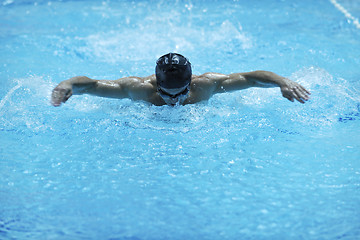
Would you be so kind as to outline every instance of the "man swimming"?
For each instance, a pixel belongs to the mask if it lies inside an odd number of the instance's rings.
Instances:
[[[84,76],[74,77],[64,81],[53,89],[51,101],[53,106],[59,106],[67,101],[72,95],[89,94],[103,97],[118,98],[129,98],[133,100],[142,100],[159,106],[164,105],[180,105],[191,104],[206,100],[215,94],[235,91],[245,89],[251,87],[280,87],[283,96],[292,102],[296,100],[303,103],[309,99],[310,92],[299,84],[269,71],[255,71],[249,72],[228,74],[212,73],[205,73],[201,75],[192,75],[191,63],[182,55],[175,53],[168,53],[157,60],[155,74],[147,77],[126,77],[115,80],[95,80]]]

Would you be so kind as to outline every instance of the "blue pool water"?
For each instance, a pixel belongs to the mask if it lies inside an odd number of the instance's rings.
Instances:
[[[116,240],[175,239],[360,239],[360,70],[360,30],[356,22],[360,15],[360,3],[354,0],[320,1],[91,1],[31,1],[1,0],[0,6],[0,239],[107,239]],[[153,74],[156,58],[170,51],[178,52],[190,58],[195,75],[210,71],[226,73],[263,69],[276,72],[302,84],[312,92],[312,99],[305,104],[292,103],[281,97],[279,89],[253,89],[217,95],[207,102],[179,107],[153,106],[146,103],[86,96],[75,96],[59,108],[51,107],[49,100],[51,90],[61,81],[77,75],[84,75],[97,79],[115,79],[129,75],[144,76]]]

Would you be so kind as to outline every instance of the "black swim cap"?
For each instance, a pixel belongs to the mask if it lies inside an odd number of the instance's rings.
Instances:
[[[181,88],[186,86],[190,84],[192,75],[191,64],[188,59],[181,55],[176,53],[169,53],[157,59],[156,70],[155,68],[157,84],[160,87],[168,89]]]

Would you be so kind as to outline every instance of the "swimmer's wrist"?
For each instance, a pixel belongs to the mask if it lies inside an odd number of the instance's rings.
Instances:
[[[281,77],[277,83],[278,84],[280,88],[286,87],[289,83],[291,80],[289,80],[289,79],[285,77]]]
[[[69,80],[71,79],[63,81],[61,83],[60,82],[56,88],[60,88],[63,89],[67,88],[68,90],[68,88],[72,89],[72,85],[73,85],[71,81]]]
[[[61,84],[63,85],[60,87],[64,88],[71,89],[73,93],[74,94],[79,95],[85,93],[89,88],[93,87],[96,83],[96,81],[87,77],[83,76],[77,76],[79,77],[74,77],[64,81]]]

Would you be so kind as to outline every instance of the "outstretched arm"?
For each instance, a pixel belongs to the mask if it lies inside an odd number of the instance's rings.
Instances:
[[[59,106],[62,104],[60,103],[64,103],[74,94],[82,94],[84,91],[93,89],[95,88],[97,84],[97,80],[94,80],[87,77],[81,76],[77,77],[74,77],[67,80],[63,81],[54,88],[52,92],[51,98],[51,102],[53,106]]]
[[[286,78],[278,75],[272,72],[266,71],[252,71],[254,72],[239,73],[229,74],[229,75],[210,73],[206,74],[209,80],[211,80],[217,83],[216,86],[215,93],[218,93],[226,91],[230,91],[239,90],[251,87],[261,87],[265,88],[272,87],[280,87],[283,97],[284,97],[293,102],[295,99],[301,103],[303,103],[308,100],[311,93],[302,86],[301,85]]]
[[[74,77],[67,80],[63,81],[57,86],[53,90],[51,98],[51,102],[53,106],[59,106],[64,103],[73,95],[89,94],[103,97],[118,98],[131,98],[137,100],[149,100],[149,97],[153,91],[153,86],[152,82],[155,76],[150,76],[145,78],[133,77],[127,77],[116,80],[96,80],[88,78],[89,77],[80,76],[78,77]]]

